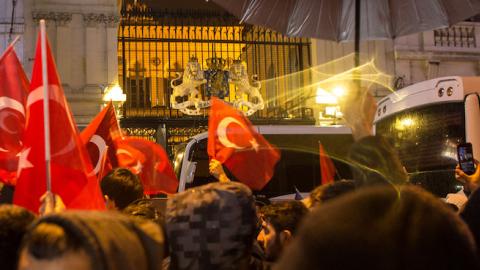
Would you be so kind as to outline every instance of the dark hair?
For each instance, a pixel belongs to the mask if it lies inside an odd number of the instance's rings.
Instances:
[[[284,230],[288,230],[294,235],[300,222],[305,214],[307,214],[308,210],[302,202],[296,201],[290,201],[284,202],[276,203],[262,207],[260,211],[264,219],[274,227],[277,232],[280,232]]]
[[[34,221],[35,217],[33,213],[21,207],[12,205],[0,205],[0,264],[2,268],[8,270],[17,268],[18,254],[22,238],[26,232],[29,225]]]
[[[121,210],[128,206],[131,203],[137,200],[142,198],[144,193],[142,184],[138,176],[133,173],[129,170],[124,168],[116,168],[103,178],[100,183],[103,195],[106,195],[115,202],[115,205]]]
[[[402,164],[395,150],[385,137],[377,135],[378,136],[367,136],[352,145],[349,151],[348,156],[350,163],[351,161],[353,178],[358,186],[366,186],[380,184],[405,184],[408,180],[408,175],[404,172]]]
[[[330,200],[353,191],[355,190],[355,182],[351,180],[339,180],[341,181],[336,181],[332,183],[327,184],[316,187],[310,194],[310,198],[312,206],[317,203],[323,203]]]
[[[49,223],[40,223],[29,232],[25,238],[29,240],[25,243],[25,247],[30,254],[37,259],[44,260],[51,260],[57,258],[70,251],[76,251],[82,248],[81,240],[73,234],[67,232],[60,225]]]
[[[162,226],[163,226],[164,214],[158,209],[147,199],[145,200],[139,200],[129,205],[124,209],[123,208],[123,213],[128,214],[126,215],[138,217],[152,221]]]
[[[399,269],[478,269],[478,258],[475,252],[475,243],[471,233],[459,217],[437,198],[427,192],[416,187],[407,185],[397,186],[397,190],[387,185],[361,189],[315,208],[302,223],[297,235],[286,249],[278,264],[278,270],[303,269]]]
[[[61,213],[44,216],[35,222],[24,237],[21,250],[39,260],[50,260],[58,258],[68,253],[81,251],[85,252],[90,260],[91,270],[104,270],[139,269],[150,270],[157,269],[163,258],[163,235],[159,226],[147,220],[140,221],[120,214],[115,211],[66,211]]]

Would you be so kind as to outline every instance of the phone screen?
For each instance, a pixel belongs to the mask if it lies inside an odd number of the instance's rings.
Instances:
[[[474,173],[475,171],[475,164],[473,156],[473,152],[471,143],[465,143],[463,144],[459,144],[457,148],[458,158],[458,160],[461,170],[470,175]]]

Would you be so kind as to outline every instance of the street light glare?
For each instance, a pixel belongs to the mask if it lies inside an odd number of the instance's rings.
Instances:
[[[126,96],[121,88],[118,84],[108,88],[103,98],[104,101],[125,102],[126,100]]]
[[[337,86],[332,89],[332,93],[337,97],[341,97],[345,95],[346,91],[346,89],[342,86]]]
[[[321,88],[317,88],[316,97],[316,103],[319,104],[337,104],[338,102],[337,97],[334,95]]]

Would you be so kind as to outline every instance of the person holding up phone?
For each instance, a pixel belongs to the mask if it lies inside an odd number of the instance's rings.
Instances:
[[[473,158],[472,143],[463,143],[458,145],[457,149],[458,159],[459,164],[456,166],[455,171],[457,180],[463,184],[465,192],[467,196],[472,192],[478,188],[480,184],[480,166],[478,166],[479,162]]]

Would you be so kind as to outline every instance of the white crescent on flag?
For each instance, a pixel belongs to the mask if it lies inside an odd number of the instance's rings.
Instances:
[[[217,135],[220,142],[222,144],[226,147],[232,148],[240,150],[246,148],[237,145],[229,140],[227,136],[227,131],[226,131],[228,127],[231,123],[235,123],[239,125],[242,129],[246,129],[246,128],[241,122],[236,119],[232,117],[224,117],[220,122],[217,127]]]
[[[23,115],[25,118],[25,110],[23,105],[18,101],[9,97],[3,96],[4,97],[0,97],[0,110],[7,109],[11,109],[16,111]],[[14,134],[15,132],[14,130],[10,130],[5,124],[5,118],[8,116],[4,113],[3,113],[1,114],[0,115],[0,129],[4,130],[11,134]],[[0,151],[3,152],[8,152],[8,150],[0,147]]]
[[[131,168],[136,171],[133,173],[140,174],[142,171],[142,167],[143,169],[142,163],[138,160],[137,159],[137,164]],[[117,152],[117,154],[124,154],[129,156],[133,158],[135,157],[128,151],[124,149],[118,149]]]
[[[30,92],[27,98],[27,105],[25,106],[29,107],[35,103],[39,101],[43,101],[43,86],[39,86],[34,90]],[[60,97],[64,96],[59,86],[50,84],[48,88],[52,92],[56,92],[50,94],[50,100],[56,101],[58,103],[65,109],[65,108],[66,101]]]
[[[98,161],[97,162],[93,170],[93,175],[94,175],[98,174],[101,168],[100,167],[102,163],[102,159],[105,154],[106,154],[107,146],[107,145],[104,139],[101,136],[94,134],[90,140],[91,143],[95,144],[99,151]]]

